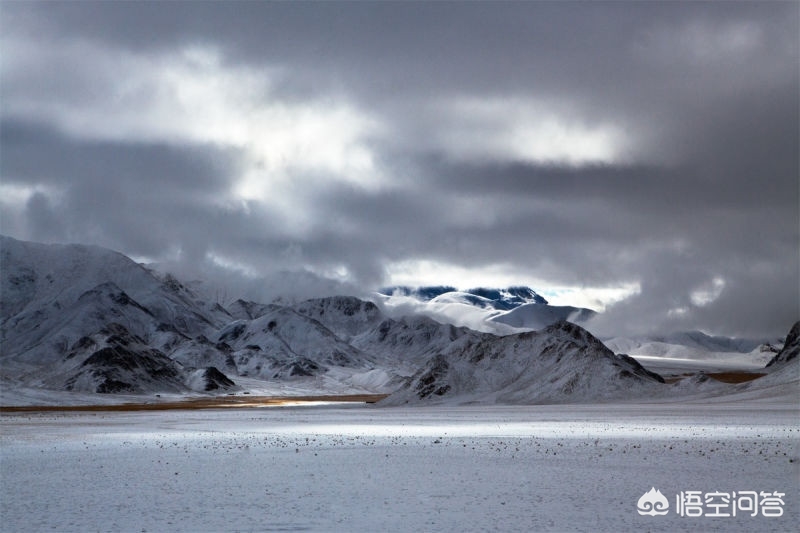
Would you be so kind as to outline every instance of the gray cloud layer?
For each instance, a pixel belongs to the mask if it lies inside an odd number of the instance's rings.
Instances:
[[[655,329],[699,328],[722,334],[781,335],[800,314],[798,151],[799,7],[796,3],[164,3],[4,3],[0,8],[2,232],[29,240],[90,242],[200,273],[215,273],[230,283],[242,274],[274,280],[261,286],[276,294],[293,278],[308,295],[319,277],[319,291],[343,290],[337,283],[372,288],[389,282],[399,263],[425,264],[487,272],[499,266],[519,283],[598,288],[638,284],[640,292],[610,307],[598,327],[619,333]],[[459,279],[439,279],[441,283],[462,285]]]

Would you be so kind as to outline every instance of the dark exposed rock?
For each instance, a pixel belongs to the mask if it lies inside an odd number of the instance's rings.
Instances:
[[[225,342],[234,341],[239,339],[248,326],[244,322],[238,323],[228,328],[219,336],[219,340]]]
[[[83,336],[76,341],[71,347],[70,350],[73,351],[85,349],[89,348],[95,345],[95,341],[91,337]]]
[[[446,359],[440,354],[437,355],[428,366],[428,370],[418,378],[415,389],[419,398],[423,399],[433,395],[441,396],[450,390],[450,385],[439,383],[447,373],[449,368],[449,364]]]
[[[313,361],[305,358],[292,362],[284,366],[272,376],[276,378],[287,377],[308,377],[313,376],[320,370],[320,366]]]
[[[135,351],[129,350],[123,346],[119,345],[114,347],[107,347],[95,352],[82,363],[82,367],[106,367],[131,371],[142,370],[152,377],[160,377],[177,378],[178,374],[173,361],[158,351],[149,349],[142,351]]]
[[[231,353],[233,350],[231,346],[225,342],[219,342],[214,345],[214,347],[219,351],[225,353]]]
[[[221,389],[227,389],[236,385],[235,383],[215,367],[208,367],[203,374],[206,383],[205,386],[205,391],[209,391]]]
[[[137,390],[134,385],[117,380],[101,372],[97,372],[95,375],[99,377],[103,375],[104,379],[96,388],[95,392],[105,394],[124,392],[136,392]]]
[[[767,367],[782,365],[797,358],[800,353],[800,321],[795,322],[785,340],[782,350],[768,362]]]
[[[66,380],[64,385],[67,390],[73,390],[78,387],[84,390],[88,383],[94,383],[94,392],[103,393],[134,392],[145,392],[151,389],[166,390],[181,390],[181,368],[177,363],[158,350],[150,348],[139,338],[130,334],[124,326],[112,323],[102,329],[101,334],[106,336],[107,346],[92,352]],[[81,339],[80,348],[91,348],[95,343],[90,337]],[[73,357],[81,349],[77,349],[72,353]]]

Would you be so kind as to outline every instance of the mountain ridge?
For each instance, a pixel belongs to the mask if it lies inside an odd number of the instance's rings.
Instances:
[[[205,301],[174,276],[150,271],[123,255],[102,248],[77,245],[43,245],[2,237],[0,241],[0,372],[3,386],[113,394],[208,393],[243,390],[238,381],[274,387],[295,387],[322,392],[333,390],[390,393],[387,404],[473,401],[511,403],[586,401],[649,394],[664,381],[626,355],[616,354],[581,326],[560,319],[536,331],[518,331],[503,335],[438,321],[422,314],[389,315],[382,300],[371,302],[347,295],[320,298],[284,305],[235,300],[227,308]],[[483,305],[488,296],[505,298],[518,304],[511,312],[556,307],[536,302],[536,292],[520,287],[516,290],[475,290],[469,294]],[[442,287],[428,293],[431,300],[462,297],[463,293]],[[499,317],[508,311],[490,309]],[[533,301],[517,303],[523,297]]]

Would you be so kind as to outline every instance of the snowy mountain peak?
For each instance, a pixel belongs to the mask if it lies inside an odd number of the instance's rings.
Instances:
[[[400,296],[411,297],[423,301],[428,301],[441,295],[450,292],[454,292],[458,290],[454,287],[450,286],[431,286],[421,287],[399,286],[383,287],[376,292],[386,296]]]
[[[443,302],[449,301],[467,303],[483,308],[489,308],[497,310],[509,310],[524,304],[536,303],[546,305],[547,300],[528,287],[520,286],[514,286],[503,289],[479,287],[461,291],[451,286],[432,286],[420,287],[396,286],[381,289],[377,292],[385,296],[400,296],[409,297],[424,302],[434,301]]]
[[[437,320],[482,331],[504,335],[521,330],[538,330],[560,320],[566,320],[576,323],[585,323],[597,314],[590,309],[567,306],[551,306],[546,299],[527,286],[513,286],[503,289],[479,287],[464,291],[456,290],[449,286],[415,288],[405,287],[396,287],[382,290],[381,294],[387,309],[405,309],[412,308]]]
[[[561,338],[567,338],[572,340],[577,343],[584,344],[602,353],[613,353],[598,339],[585,329],[575,324],[565,320],[561,320],[548,326],[541,331],[543,334]]]
[[[5,317],[24,311],[29,304],[42,302],[63,304],[104,282],[112,282],[129,290],[143,288],[154,281],[151,275],[142,267],[121,254],[98,247],[79,245],[50,245],[20,241],[6,236],[0,236],[0,269],[4,273],[0,281],[0,316]]]
[[[545,305],[549,302],[543,297],[528,287],[522,286],[512,286],[505,289],[486,288],[482,287],[470,289],[466,291],[467,293],[483,297],[496,302],[500,305],[506,306],[510,309],[520,305],[533,303]]]

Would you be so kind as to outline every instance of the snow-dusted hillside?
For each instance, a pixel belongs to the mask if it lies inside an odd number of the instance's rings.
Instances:
[[[204,368],[186,368],[161,352],[148,346],[142,339],[133,335],[121,324],[110,324],[94,336],[81,338],[66,356],[66,361],[62,366],[66,367],[64,387],[70,391],[113,393],[183,392],[187,390],[198,392],[221,390],[237,390],[236,384],[213,366]],[[63,383],[58,372],[50,382],[56,389]]]
[[[307,300],[293,307],[297,313],[319,322],[329,329],[342,339],[347,340],[373,327],[382,321],[384,317],[378,308],[374,303],[347,296],[338,296],[333,297]]]
[[[425,316],[415,315],[394,319],[384,316],[373,303],[362,301],[351,296],[310,300],[294,306],[298,312],[314,317],[341,337],[348,339],[350,345],[363,353],[370,354],[376,367],[363,375],[350,378],[353,384],[361,384],[383,392],[392,392],[405,383],[423,364],[437,353],[451,345],[462,337],[479,337],[480,333],[464,328],[438,322]]]
[[[97,247],[77,245],[47,245],[18,241],[8,237],[0,237],[0,335],[2,378],[7,385],[23,384],[63,390],[78,390],[90,392],[168,392],[192,390],[190,376],[196,374],[196,365],[182,365],[169,357],[172,350],[215,330],[231,318],[221,307],[204,303],[171,276],[160,278],[121,254]]]
[[[110,322],[121,322],[135,335],[147,337],[162,324],[182,335],[193,336],[206,333],[230,319],[228,313],[220,307],[197,300],[192,293],[171,276],[161,279],[121,254],[97,247],[77,245],[45,245],[19,241],[3,236],[0,241],[0,318],[4,357],[57,358],[88,329],[96,330]]]
[[[331,367],[343,367],[361,369],[372,369],[371,357],[355,348],[338,337],[330,330],[317,321],[286,307],[280,307],[250,321],[234,321],[220,330],[216,338],[218,342],[231,347],[233,360],[238,374],[273,379],[296,376],[314,376],[325,372]]]
[[[486,334],[475,337],[463,337],[436,354],[413,378],[408,385],[388,398],[384,403],[392,405],[440,400],[464,402],[537,403],[553,403],[629,397],[648,393],[664,383],[661,377],[646,370],[634,360],[624,355],[616,355],[580,326],[565,322],[559,322],[539,332],[531,332],[499,337]]]

